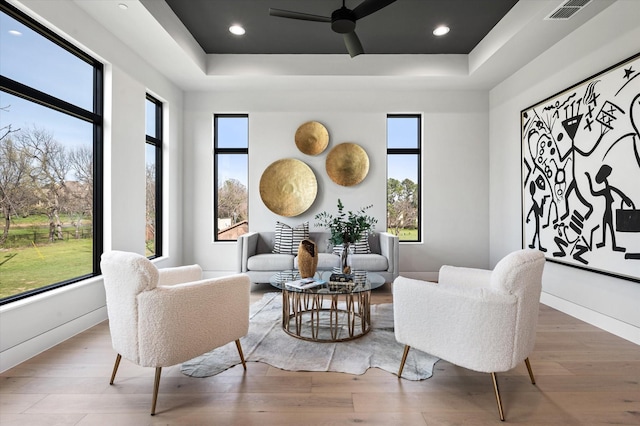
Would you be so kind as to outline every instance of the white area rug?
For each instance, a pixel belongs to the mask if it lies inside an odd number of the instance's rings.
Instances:
[[[261,301],[254,303],[251,307],[249,332],[241,341],[246,362],[264,362],[274,367],[290,371],[324,371],[339,372],[359,375],[365,373],[368,368],[379,368],[396,375],[399,368],[404,346],[396,342],[393,329],[393,304],[371,305],[372,330],[364,336],[347,342],[331,343],[321,343],[305,341],[288,335],[281,328],[282,306],[282,293],[266,293]],[[186,375],[196,377],[209,377],[241,363],[235,344],[233,342],[182,364],[181,371]],[[421,380],[431,377],[437,358],[414,349],[410,351],[401,377],[411,380]]]

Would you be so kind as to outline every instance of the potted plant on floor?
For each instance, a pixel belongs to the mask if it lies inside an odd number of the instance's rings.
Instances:
[[[345,213],[343,204],[340,199],[337,201],[338,213],[335,217],[331,214],[325,211],[320,213],[315,216],[316,226],[321,226],[329,229],[331,234],[330,241],[334,246],[342,246],[341,261],[341,268],[343,273],[348,274],[351,272],[348,263],[348,255],[351,244],[355,244],[364,236],[368,236],[373,230],[377,221],[374,217],[367,215],[366,212],[372,205],[366,206],[355,212],[349,211]]]

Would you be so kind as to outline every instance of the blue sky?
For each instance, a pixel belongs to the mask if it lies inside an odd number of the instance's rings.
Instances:
[[[93,67],[4,14],[0,14],[0,74],[60,98],[88,110],[92,110]],[[68,146],[92,144],[92,127],[88,123],[0,91],[0,106],[8,109],[0,111],[0,128],[11,124],[13,130],[35,127],[47,130],[53,134],[54,139]]]
[[[392,117],[387,120],[387,148],[418,148],[418,143],[420,135],[418,133],[417,118],[413,117]],[[400,181],[408,178],[416,184],[418,180],[417,175],[418,163],[419,159],[414,155],[389,155],[387,164],[388,166],[387,172],[389,178],[394,178]]]
[[[248,119],[245,117],[218,117],[218,128],[216,129],[218,136],[218,148],[248,148]],[[246,187],[248,184],[248,167],[246,155],[228,154],[218,155],[218,182],[221,183],[229,179],[234,179],[239,181]]]
[[[0,14],[0,72],[5,76],[30,86],[88,110],[92,109],[93,68],[85,62],[21,24],[5,14]]]

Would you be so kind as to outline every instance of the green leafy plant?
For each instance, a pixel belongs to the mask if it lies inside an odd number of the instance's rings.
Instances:
[[[346,244],[353,244],[372,231],[378,220],[366,214],[366,210],[370,209],[372,205],[366,206],[355,212],[349,211],[345,213],[343,204],[339,198],[337,206],[338,208],[338,213],[335,217],[331,214],[325,211],[320,213],[315,216],[316,226],[321,226],[330,230],[331,236],[330,241],[335,246]]]

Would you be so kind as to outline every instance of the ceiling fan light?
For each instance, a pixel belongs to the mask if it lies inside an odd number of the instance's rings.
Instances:
[[[450,30],[450,29],[448,26],[442,25],[440,26],[439,26],[433,30],[433,34],[436,36],[443,36],[447,34]]]
[[[353,32],[356,26],[355,18],[352,11],[343,6],[343,7],[337,10],[332,13],[331,22],[331,26],[333,31],[341,34],[345,34]]]
[[[235,24],[231,26],[230,25],[229,30],[230,32],[235,35],[243,35],[245,34],[245,30],[242,26]]]

